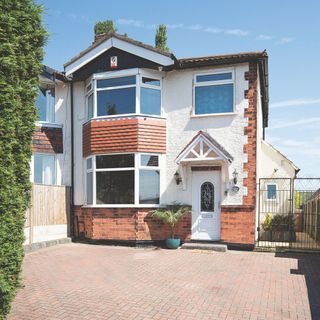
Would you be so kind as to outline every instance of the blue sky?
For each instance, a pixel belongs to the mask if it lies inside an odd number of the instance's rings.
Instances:
[[[319,60],[320,52],[319,32],[320,28],[320,1],[271,1],[217,1],[163,0],[159,1],[143,0],[130,1],[118,0],[114,1],[92,0],[88,1],[80,0],[37,0],[45,6],[44,19],[45,26],[51,35],[45,49],[46,53],[44,63],[59,70],[63,70],[63,63],[90,45],[93,39],[93,28],[96,21],[111,19],[116,23],[119,33],[127,32],[130,37],[153,45],[156,26],[164,22],[168,27],[168,46],[178,58],[196,56],[259,50],[267,49],[269,58],[270,106],[269,127],[266,131],[266,140],[285,154],[301,168],[300,176],[320,177],[320,64]]]

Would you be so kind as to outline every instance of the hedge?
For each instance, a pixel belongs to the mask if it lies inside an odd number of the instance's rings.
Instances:
[[[37,117],[35,105],[43,55],[43,47],[46,40],[47,34],[42,25],[42,7],[36,4],[31,0],[1,0],[0,5],[0,319],[4,319],[10,310],[10,304],[21,284],[20,275],[23,257],[24,227],[24,214],[29,205],[30,197],[30,172],[31,142],[35,122]]]

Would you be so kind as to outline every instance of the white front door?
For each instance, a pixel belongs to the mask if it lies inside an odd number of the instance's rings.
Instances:
[[[192,174],[192,239],[197,240],[220,240],[220,198],[221,192],[220,171],[193,171]]]

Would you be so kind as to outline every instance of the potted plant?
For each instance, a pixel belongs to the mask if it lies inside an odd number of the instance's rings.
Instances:
[[[190,211],[190,207],[186,206],[179,205],[173,204],[175,205],[169,205],[164,209],[158,209],[151,212],[153,216],[158,218],[169,225],[171,229],[171,235],[170,237],[166,239],[166,246],[170,249],[176,249],[180,246],[181,240],[180,238],[175,237],[174,229],[179,220],[186,214]]]
[[[262,230],[259,233],[259,240],[262,241],[270,241],[272,240],[271,229],[271,222],[272,218],[270,214],[271,213],[267,213],[266,217],[264,221],[261,225],[262,226]]]

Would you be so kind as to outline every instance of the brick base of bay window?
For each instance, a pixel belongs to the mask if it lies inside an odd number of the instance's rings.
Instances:
[[[99,241],[132,242],[156,242],[165,240],[170,234],[170,228],[159,219],[152,217],[150,208],[86,208],[79,206],[75,206],[73,210],[74,214],[74,233],[75,238],[83,238],[95,241]],[[254,245],[254,236],[255,216],[254,207],[248,206],[221,206],[221,242],[229,244]],[[191,213],[181,219],[175,229],[175,234],[184,241],[191,241]]]
[[[152,209],[148,208],[86,208],[79,206],[75,206],[73,210],[74,212],[74,236],[77,238],[84,238],[92,240],[128,241],[132,242],[155,241],[161,241],[169,237],[171,232],[170,228],[159,219],[152,217],[151,213]],[[191,214],[186,214],[179,222],[175,229],[175,235],[185,241],[190,240],[191,236]]]

